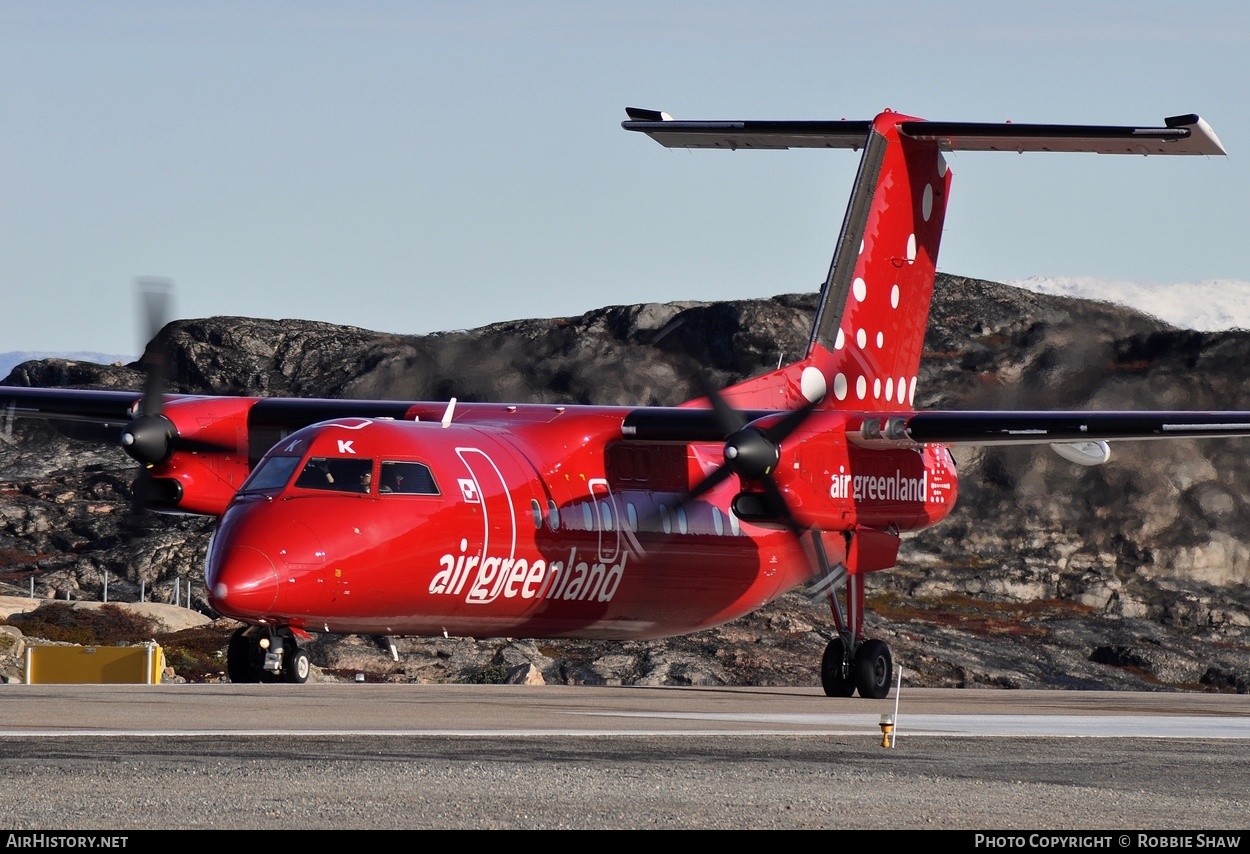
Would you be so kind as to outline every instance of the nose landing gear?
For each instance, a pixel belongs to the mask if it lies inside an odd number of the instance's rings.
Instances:
[[[275,629],[251,626],[239,629],[231,637],[227,650],[227,676],[232,683],[284,682],[299,684],[306,682],[311,670],[310,660],[306,652],[300,648],[296,638],[289,628]]]

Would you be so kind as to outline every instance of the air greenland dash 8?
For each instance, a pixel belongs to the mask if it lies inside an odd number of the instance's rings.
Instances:
[[[865,575],[896,565],[901,535],[935,525],[952,511],[958,479],[949,448],[959,444],[1048,444],[1075,464],[1104,464],[1112,440],[1250,435],[1250,412],[915,411],[913,404],[951,176],[943,153],[955,150],[1163,155],[1222,155],[1223,148],[1209,126],[1194,114],[1166,119],[1163,127],[951,123],[926,121],[887,111],[868,122],[676,121],[662,113],[630,108],[624,127],[671,147],[738,149],[845,148],[861,151],[861,162],[803,358],[675,407],[277,399],[165,395],[155,360],[144,392],[0,389],[0,403],[16,414],[117,427],[124,447],[142,466],[139,485],[152,509],[219,516],[207,557],[206,586],[211,607],[246,624],[228,644],[228,672],[232,681],[305,681],[310,662],[300,643],[314,633],[489,637],[647,639],[691,633],[733,620],[806,583],[829,600],[833,632],[820,666],[821,685],[829,696],[887,697],[894,663],[886,643],[865,637]]]

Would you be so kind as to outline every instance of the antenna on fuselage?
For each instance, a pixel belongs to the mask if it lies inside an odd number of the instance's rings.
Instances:
[[[451,423],[457,399],[453,396],[449,401],[449,402],[441,421],[441,425],[445,428],[448,427]]]

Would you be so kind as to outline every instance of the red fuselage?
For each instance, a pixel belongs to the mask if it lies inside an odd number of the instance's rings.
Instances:
[[[464,405],[453,422],[347,419],[307,427],[276,444],[223,514],[209,551],[207,578],[210,603],[219,613],[250,623],[286,625],[312,632],[499,637],[653,638],[692,632],[738,618],[811,578],[811,548],[782,525],[741,522],[728,508],[742,487],[735,477],[686,505],[681,499],[722,460],[720,446],[623,440],[621,425],[628,408]],[[822,429],[819,413],[783,456],[777,479],[799,519],[820,529],[841,532],[864,528],[896,534],[934,524],[954,503],[955,477],[946,450],[849,449],[841,430]],[[846,538],[827,537],[826,550],[833,564],[847,560]]]

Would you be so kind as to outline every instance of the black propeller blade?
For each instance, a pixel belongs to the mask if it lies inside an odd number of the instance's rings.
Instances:
[[[818,401],[810,402],[790,412],[773,424],[762,427],[750,424],[742,413],[732,408],[719,393],[700,378],[702,390],[726,435],[723,464],[689,491],[682,504],[687,504],[715,487],[732,475],[737,475],[744,484],[748,481],[759,482],[764,494],[743,492],[735,499],[734,508],[740,518],[775,519],[783,523],[799,537],[806,531],[792,514],[773,475],[780,458],[781,445],[810,415]]]
[[[169,458],[173,451],[172,440],[176,432],[171,422],[163,416],[164,395],[168,380],[168,371],[165,356],[155,339],[169,318],[172,298],[172,282],[167,278],[137,278],[135,283],[143,350],[141,364],[145,374],[144,394],[134,418],[123,430],[120,438],[123,450],[142,466],[132,488],[133,500],[132,515],[138,516],[161,496],[150,472],[152,467]]]
[[[140,278],[135,281],[144,338],[142,342],[144,352],[141,362],[145,375],[144,394],[135,418],[123,430],[121,440],[124,450],[146,469],[167,459],[172,454],[173,424],[163,417],[164,395],[168,380],[166,357],[155,340],[169,317],[172,293],[172,281],[160,278]]]
[[[167,367],[164,353],[156,343],[157,336],[168,322],[171,312],[173,285],[171,280],[163,278],[143,277],[136,280],[142,327],[145,336],[143,341],[144,351],[142,361],[146,375],[145,391],[142,406],[143,414],[159,415],[163,407],[163,396],[167,382]]]

